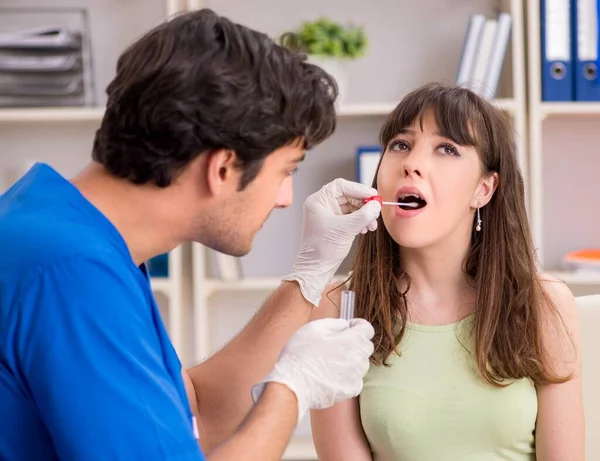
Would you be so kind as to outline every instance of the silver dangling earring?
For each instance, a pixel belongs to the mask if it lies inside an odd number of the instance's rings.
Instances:
[[[477,218],[476,231],[479,232],[481,231],[481,227],[482,221],[480,215],[480,211],[479,204],[477,204]]]

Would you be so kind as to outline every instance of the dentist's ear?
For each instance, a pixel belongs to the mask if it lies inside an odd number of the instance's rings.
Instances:
[[[499,179],[499,175],[495,172],[490,175],[481,179],[480,183],[476,189],[474,194],[472,200],[471,206],[474,208],[483,207],[488,204],[497,188]]]

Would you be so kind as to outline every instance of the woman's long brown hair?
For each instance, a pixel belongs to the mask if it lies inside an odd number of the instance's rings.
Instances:
[[[488,383],[500,386],[507,380],[529,377],[537,384],[564,382],[568,378],[554,373],[542,339],[543,330],[550,315],[560,322],[560,317],[544,289],[536,268],[533,246],[526,211],[523,178],[518,165],[514,135],[510,120],[503,112],[468,89],[431,84],[422,87],[407,95],[389,116],[380,133],[380,144],[384,147],[402,129],[422,120],[426,110],[433,110],[439,133],[461,145],[474,146],[479,154],[484,176],[497,171],[499,184],[490,202],[480,211],[483,224],[481,232],[472,231],[470,248],[463,265],[465,277],[476,289],[476,312],[474,325],[475,355],[478,370]],[[388,356],[398,351],[408,320],[407,292],[410,288],[410,277],[404,271],[398,247],[379,217],[378,230],[360,236],[349,287],[356,292],[356,314],[372,322],[375,329],[373,363],[387,365]],[[376,177],[372,186],[377,187]]]

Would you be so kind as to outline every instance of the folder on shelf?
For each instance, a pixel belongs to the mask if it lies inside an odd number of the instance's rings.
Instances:
[[[486,16],[482,14],[475,14],[470,17],[468,25],[467,32],[463,46],[459,67],[456,77],[456,85],[465,85],[470,83],[473,76],[478,54],[480,41],[486,24]]]
[[[457,74],[455,81],[457,85],[468,87],[487,99],[495,99],[510,37],[512,24],[512,16],[508,13],[500,13],[496,19],[488,19],[484,14],[473,14],[470,19]]]
[[[149,273],[151,277],[169,277],[169,253],[158,255],[152,258],[146,262],[146,266]]]
[[[497,90],[510,36],[512,24],[512,16],[507,13],[500,13],[496,22],[493,40],[492,42],[485,73],[481,95],[487,99],[493,99],[496,95]]]
[[[357,182],[366,185],[371,186],[375,178],[375,174],[382,154],[382,148],[379,146],[361,146],[357,148],[356,161],[356,170]]]
[[[487,69],[492,56],[493,45],[498,23],[497,19],[488,19],[486,22],[481,39],[474,69],[474,72],[469,86],[476,92],[482,95],[485,91],[486,81],[485,81]]]
[[[574,29],[573,34],[575,46],[575,67],[576,65],[574,90],[575,94],[575,100],[580,101],[600,101],[600,81],[598,77],[598,5],[597,0],[571,0],[576,2],[576,6],[573,10],[573,21]]]
[[[578,0],[541,0],[540,8],[541,44],[541,93],[543,101],[570,101],[574,99],[574,82],[573,78],[574,72],[572,46],[573,29],[571,25],[572,13],[572,2]]]

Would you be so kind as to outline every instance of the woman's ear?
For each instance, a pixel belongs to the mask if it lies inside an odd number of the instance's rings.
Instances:
[[[496,171],[490,175],[481,179],[480,183],[477,188],[475,192],[471,206],[474,208],[483,207],[488,204],[497,188],[498,184],[499,177]]]

